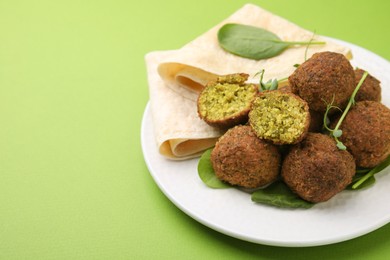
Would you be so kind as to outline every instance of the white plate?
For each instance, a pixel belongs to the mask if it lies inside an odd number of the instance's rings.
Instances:
[[[390,222],[390,170],[387,169],[376,175],[377,180],[376,184],[368,189],[357,191],[344,191],[334,197],[330,200],[316,205],[310,209],[283,209],[257,204],[251,201],[250,195],[236,189],[229,189],[217,190],[206,187],[199,178],[197,172],[198,159],[182,161],[173,161],[165,159],[158,153],[154,138],[151,112],[148,105],[145,110],[142,123],[141,136],[142,147],[146,163],[154,180],[166,196],[180,209],[194,219],[207,226],[217,231],[236,238],[256,243],[270,245],[295,247],[324,245],[343,241],[357,237],[370,232]],[[342,41],[337,41],[350,47],[354,56],[352,64],[368,71],[382,82],[382,102],[390,108],[390,63],[377,55],[362,48]]]

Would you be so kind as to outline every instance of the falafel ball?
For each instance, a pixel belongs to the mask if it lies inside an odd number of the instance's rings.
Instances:
[[[365,100],[381,102],[381,88],[380,81],[371,75],[369,73],[361,86],[355,97],[355,101],[363,101]],[[359,69],[355,69],[355,73],[356,85],[358,84],[363,75],[365,71],[361,69],[357,68]]]
[[[359,101],[349,111],[341,124],[340,129],[342,130],[342,134],[339,138],[355,158],[357,166],[368,168],[374,167],[386,159],[390,154],[390,109],[381,103],[373,101]],[[331,127],[334,128],[340,118],[336,118],[331,124]]]
[[[246,123],[251,104],[258,91],[258,87],[253,84],[245,84],[245,82],[248,78],[249,74],[237,73],[218,77],[217,81],[209,82],[199,95],[197,103],[199,117],[212,126],[223,128],[227,128],[239,124]]]
[[[324,118],[324,114],[313,110],[309,109],[311,119],[310,121],[309,132],[319,132],[322,130],[323,126]]]
[[[281,156],[278,148],[274,145],[259,139],[249,125],[239,125],[228,130],[224,135],[220,137],[211,153],[211,160],[216,176],[221,180],[230,184],[248,188],[257,188],[268,184],[272,182],[278,177],[280,166]]]
[[[281,175],[283,180],[291,190],[304,200],[315,203],[327,201],[335,195],[344,189],[352,182],[352,178],[355,174],[355,162],[353,157],[347,150],[339,150],[334,139],[326,135],[318,133],[309,133],[305,139],[300,143],[293,146],[285,158],[282,165]]]
[[[249,123],[258,137],[262,139],[268,140],[276,144],[293,144],[302,140],[305,136],[307,134],[310,123],[310,117],[309,108],[307,102],[294,94],[277,90],[273,91],[268,91],[260,92],[253,102],[249,115]]]
[[[344,108],[355,88],[355,75],[354,70],[347,58],[341,54],[327,51],[316,53],[310,58],[300,65],[289,78],[289,83],[293,92],[308,102],[310,109],[320,112],[325,112],[328,104],[333,103],[336,107]]]

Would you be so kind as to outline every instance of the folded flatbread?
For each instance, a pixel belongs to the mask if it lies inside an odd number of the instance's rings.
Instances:
[[[291,47],[278,56],[258,61],[240,57],[227,52],[218,45],[217,34],[220,27],[227,23],[238,23],[261,27],[274,33],[286,41],[311,41],[314,33],[301,28],[296,25],[257,6],[251,4],[247,4],[210,30],[178,50],[156,51],[149,53],[145,56],[147,67],[151,110],[157,144],[160,153],[164,156],[171,159],[185,159],[199,156],[204,150],[213,146],[218,138],[224,132],[205,123],[198,117],[196,102],[199,93],[207,82],[221,75],[241,72],[249,74],[252,81],[258,81],[255,76],[261,69],[265,70],[264,80],[275,78],[279,79],[287,77],[295,70],[294,64],[300,64],[317,52],[326,51],[331,51],[344,54],[348,59],[353,58],[350,49],[320,36],[315,36],[313,40],[327,42],[323,45],[318,45]]]

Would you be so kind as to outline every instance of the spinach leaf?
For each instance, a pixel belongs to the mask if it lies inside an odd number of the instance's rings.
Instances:
[[[350,189],[354,190],[363,188],[371,185],[375,183],[375,179],[374,175],[379,172],[380,172],[390,165],[390,156],[388,156],[387,159],[367,172],[363,171],[359,173],[359,172],[356,173],[351,185],[348,186],[348,189]]]
[[[284,51],[288,47],[294,45],[324,44],[324,42],[315,42],[311,41],[307,42],[292,42],[282,41],[278,36],[271,32],[261,28],[242,24],[229,23],[221,27],[218,32],[218,40],[221,47],[229,52],[242,57],[258,60],[270,58],[278,55]]]
[[[288,44],[281,42],[281,39],[276,35],[263,29],[251,26],[236,24],[226,24],[218,31],[218,39],[221,46],[226,50],[236,55],[257,60],[269,58],[277,55],[283,51],[288,47]]]
[[[277,181],[263,189],[255,191],[252,195],[252,201],[273,206],[285,208],[311,208],[314,204],[306,201],[302,199],[290,190],[286,184],[281,181]]]
[[[355,188],[352,187],[359,181],[368,173],[373,169],[365,168],[357,168],[356,171],[355,175],[353,176],[351,184],[350,184],[345,188],[348,190],[353,190],[364,189],[362,188],[368,187],[374,184],[376,181],[374,176],[372,176],[369,178],[363,183],[357,187]]]
[[[372,175],[370,176],[364,181],[360,184],[356,186],[353,186],[357,183],[367,174],[360,173],[356,173],[352,180],[351,184],[350,184],[345,188],[348,190],[357,190],[361,189],[366,188],[373,185],[376,181],[375,177]]]
[[[200,178],[208,187],[217,189],[230,188],[231,186],[223,182],[216,177],[214,170],[212,166],[210,158],[212,149],[207,149],[202,155],[198,163],[198,174]]]

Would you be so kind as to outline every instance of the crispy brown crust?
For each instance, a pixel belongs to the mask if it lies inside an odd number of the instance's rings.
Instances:
[[[341,108],[345,107],[346,103],[353,92],[355,87],[355,74],[353,68],[344,55],[332,52],[321,52],[315,54],[309,59],[300,65],[289,78],[289,82],[292,92],[296,94],[308,102],[310,109],[320,112],[325,112],[327,105],[333,101],[333,104]]]
[[[381,100],[381,90],[380,81],[371,75],[369,73],[360,88],[355,97],[355,101],[364,101],[366,100],[371,101],[375,101],[380,102]],[[363,75],[364,71],[365,70],[359,69],[355,69],[355,75],[356,85],[358,84]]]
[[[308,131],[311,132],[319,132],[322,130],[324,119],[324,114],[320,112],[315,111],[310,109],[309,111],[310,113],[310,125]]]
[[[277,147],[272,144],[263,141],[256,137],[250,126],[244,126],[240,125],[229,129],[218,141],[211,154],[211,160],[216,176],[220,179],[232,185],[236,185],[247,188],[257,188],[268,184],[274,181],[277,177],[279,173],[281,156]]]
[[[316,203],[326,201],[344,189],[349,184],[350,184],[355,173],[355,163],[353,157],[349,152],[338,149],[334,140],[328,136],[318,133],[309,133],[306,138],[300,143],[293,146],[283,161],[281,174],[282,178],[292,191],[305,200]]]
[[[375,166],[385,160],[390,153],[390,109],[378,102],[372,101],[360,101],[350,110],[340,126],[340,128],[343,132],[341,137],[339,138],[355,158],[357,166],[370,168]],[[331,125],[333,129],[338,121],[338,117]]]

